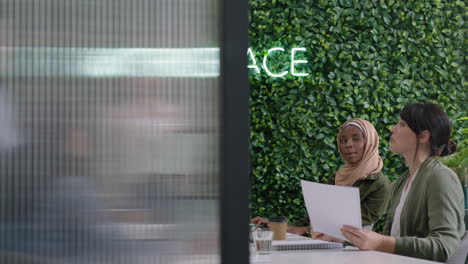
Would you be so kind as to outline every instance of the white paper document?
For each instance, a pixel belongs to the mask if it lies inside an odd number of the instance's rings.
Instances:
[[[345,240],[347,239],[341,234],[340,230],[343,225],[349,225],[361,229],[362,227],[359,190],[357,187],[343,186],[339,186],[315,183],[307,181],[301,180],[302,190],[307,210],[313,230],[313,232],[318,232],[322,233]]]

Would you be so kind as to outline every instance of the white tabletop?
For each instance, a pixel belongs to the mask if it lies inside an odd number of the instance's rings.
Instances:
[[[344,249],[346,250],[306,250],[284,251],[273,251],[268,255],[259,255],[256,253],[251,254],[250,259],[250,264],[261,264],[265,263],[278,264],[306,264],[310,263],[333,264],[363,264],[367,263],[372,264],[410,264],[439,263],[430,261],[407,257],[374,251],[368,251],[350,250]]]
[[[417,264],[440,263],[420,259],[374,251],[361,251],[357,248],[353,247],[346,247],[342,249],[324,250],[317,249],[307,250],[294,250],[284,251],[286,250],[277,251],[273,250],[267,255],[260,255],[255,252],[255,248],[251,244],[250,253],[250,264],[313,264],[317,263],[324,264],[385,264]],[[288,234],[287,240],[296,240],[311,239],[304,237]]]

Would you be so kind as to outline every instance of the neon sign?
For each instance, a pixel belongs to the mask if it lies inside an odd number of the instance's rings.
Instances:
[[[291,75],[294,76],[303,77],[309,75],[308,73],[296,72],[296,64],[305,64],[309,61],[305,60],[299,60],[295,58],[297,52],[305,52],[306,48],[299,47],[301,48],[292,48],[291,51],[290,67]],[[263,58],[262,68],[269,76],[277,78],[279,77],[283,77],[289,73],[288,71],[284,71],[279,73],[275,73],[270,70],[267,63],[268,57],[271,53],[278,52],[285,52],[284,48],[278,47],[274,47],[269,49],[267,53]],[[258,74],[262,71],[260,69],[257,65],[257,61],[253,52],[249,47],[247,53],[252,64],[249,64],[247,68],[252,69]]]

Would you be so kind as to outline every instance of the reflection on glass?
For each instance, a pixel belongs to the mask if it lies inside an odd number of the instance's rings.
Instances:
[[[219,91],[218,2],[214,0],[191,1],[185,0],[60,1],[0,0],[0,263],[219,263],[218,205],[219,142]]]

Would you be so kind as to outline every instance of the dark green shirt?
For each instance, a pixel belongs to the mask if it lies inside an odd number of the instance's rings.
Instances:
[[[463,191],[459,180],[455,173],[436,159],[429,157],[420,167],[415,177],[401,212],[400,223],[400,237],[396,238],[395,253],[401,255],[443,262],[455,251],[465,230],[464,223],[464,212]],[[384,235],[390,235],[395,211],[400,199],[402,192],[410,174],[407,170],[397,181],[393,186],[390,204],[390,208],[385,226],[383,231]]]

